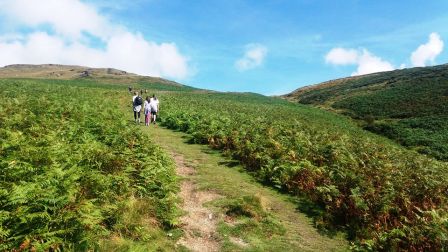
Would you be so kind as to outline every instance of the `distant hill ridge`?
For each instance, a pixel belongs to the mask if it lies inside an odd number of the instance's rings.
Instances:
[[[439,159],[448,161],[448,121],[448,64],[427,67],[419,67],[338,79],[300,88],[282,97],[288,100],[305,104],[310,104],[339,113],[347,115],[359,121],[364,128],[374,132],[388,137],[407,147],[413,148],[422,153],[431,155]]]
[[[362,89],[366,89],[375,87],[379,89],[383,88],[394,87],[394,84],[399,84],[403,82],[408,82],[416,84],[423,79],[440,78],[448,79],[448,64],[446,64],[428,67],[420,67],[374,73],[363,75],[341,78],[327,81],[320,83],[302,87],[282,96],[284,98],[306,104],[320,104],[323,102],[333,101],[342,98],[339,96],[358,92]]]
[[[126,83],[131,82],[142,81],[155,82],[163,84],[178,86],[184,86],[176,82],[157,77],[143,76],[117,69],[111,68],[94,68],[83,66],[70,65],[52,64],[41,64],[37,65],[29,64],[13,64],[0,68],[0,78],[28,78],[51,79],[66,79],[89,78],[100,79],[115,82],[121,82]]]

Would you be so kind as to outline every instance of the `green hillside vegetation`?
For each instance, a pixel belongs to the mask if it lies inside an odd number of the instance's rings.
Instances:
[[[0,251],[29,251],[92,251],[111,246],[114,242],[128,248],[137,247],[156,249],[161,248],[168,249],[173,246],[167,239],[163,229],[172,227],[176,222],[176,208],[175,204],[177,188],[173,164],[170,158],[147,137],[139,133],[139,129],[125,118],[118,102],[123,92],[114,90],[111,85],[99,86],[87,81],[19,80],[0,80]]]
[[[108,83],[83,78],[75,80],[1,80],[0,85],[0,136],[1,140],[0,160],[0,250],[11,250],[18,247],[42,249],[93,249],[114,250],[110,247],[120,238],[128,247],[145,245],[172,250],[173,243],[162,231],[176,225],[176,183],[172,161],[131,123],[131,113],[124,115],[124,109],[129,110],[130,95],[127,91],[128,84]],[[186,132],[191,136],[191,142],[207,144],[240,161],[255,178],[282,191],[308,199],[314,206],[312,210],[316,226],[325,229],[341,228],[347,231],[355,249],[364,250],[448,250],[448,165],[403,148],[387,139],[363,130],[345,117],[316,108],[250,93],[225,93],[211,92],[180,86],[166,86],[156,83],[140,82],[136,88],[148,89],[151,94],[156,93],[161,101],[160,123],[165,127]]]
[[[249,94],[229,94],[215,93],[203,94],[170,92],[161,94],[162,106],[161,118],[164,126],[189,133],[193,142],[208,144],[241,161],[249,172],[264,182],[293,194],[305,196],[322,208],[316,219],[316,224],[326,227],[336,226],[345,227],[354,243],[356,248],[363,250],[391,250],[399,248],[409,250],[434,250],[447,249],[448,221],[447,209],[448,165],[413,153],[381,137],[368,133],[342,116],[307,106],[294,104],[275,98],[270,98]]]
[[[362,126],[371,131],[388,137],[403,145],[434,157],[440,160],[448,161],[448,102],[448,65],[441,65],[431,67],[406,69],[336,80],[300,89],[284,97],[305,104],[312,104],[336,111],[362,121]]]

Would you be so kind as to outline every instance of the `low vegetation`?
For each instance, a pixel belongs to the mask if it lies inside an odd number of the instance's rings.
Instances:
[[[358,120],[363,127],[371,131],[388,137],[405,146],[444,161],[448,161],[448,125],[447,115],[448,107],[448,65],[441,65],[432,67],[405,69],[337,80],[298,90],[286,96],[286,98],[305,104],[311,104],[334,110]]]
[[[163,103],[161,118],[164,126],[189,133],[193,142],[208,144],[241,161],[249,172],[261,180],[293,194],[304,195],[321,207],[321,213],[316,219],[316,224],[329,228],[336,226],[345,227],[354,243],[354,249],[369,250],[388,250],[395,249],[420,250],[438,250],[447,249],[448,221],[447,209],[448,165],[403,149],[387,140],[364,131],[343,117],[314,108],[293,104],[278,99],[249,94],[229,94],[211,93],[207,94],[168,92],[161,95]]]
[[[136,126],[129,124],[116,100],[122,94],[109,86],[101,87],[92,82],[72,81],[0,80],[0,251],[28,250],[33,251],[53,251],[66,250],[81,251],[104,250],[111,251],[121,247],[125,251],[136,248],[147,251],[149,243],[151,249],[164,248],[173,248],[173,242],[169,241],[163,230],[176,224],[176,195],[177,187],[172,160],[147,137],[139,133]]]
[[[123,250],[174,249],[173,237],[169,238],[163,231],[177,225],[176,195],[177,185],[172,160],[124,116],[123,110],[130,98],[126,86],[115,83],[106,84],[90,79],[65,81],[57,80],[10,80],[0,80],[0,250]],[[249,173],[261,181],[286,192],[304,197],[315,203],[315,224],[330,231],[334,228],[346,230],[355,250],[386,250],[435,251],[448,250],[448,164],[405,149],[389,140],[361,129],[353,122],[342,116],[307,106],[254,94],[216,93],[179,86],[142,83],[137,87],[157,93],[161,100],[160,124],[172,129],[187,132],[193,142],[206,144],[240,161]],[[223,202],[228,214],[242,225],[221,228],[230,235],[248,231],[267,235],[281,235],[284,230],[273,222],[254,197],[247,197]],[[425,132],[425,124],[437,130],[445,127],[445,120],[438,114],[426,115],[428,121],[419,121],[423,118],[378,118],[373,113],[368,127],[376,127],[395,136],[397,127]],[[391,129],[389,120],[399,119]],[[271,230],[257,230],[266,224]]]
[[[269,240],[280,236],[284,236],[286,231],[284,227],[278,221],[273,218],[264,210],[259,198],[255,196],[244,196],[239,198],[230,200],[224,200],[219,202],[226,211],[226,216],[228,216],[229,221],[220,223],[219,228],[221,234],[225,237],[240,237],[244,240],[249,241],[256,239]],[[231,242],[225,241],[223,250],[228,251],[235,251],[240,250]],[[277,248],[260,247],[259,250],[271,250]],[[257,243],[256,241],[252,243]]]

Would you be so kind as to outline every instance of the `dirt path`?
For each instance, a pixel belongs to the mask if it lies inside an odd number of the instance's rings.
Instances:
[[[181,183],[181,190],[179,195],[183,202],[181,207],[186,213],[181,219],[182,227],[184,231],[184,236],[177,242],[192,251],[207,251],[211,252],[215,251],[219,251],[219,244],[216,231],[217,225],[217,220],[211,210],[203,206],[206,203],[220,197],[218,194],[210,191],[200,191],[190,177],[195,174],[195,170],[186,164],[182,155],[173,153],[174,159],[176,163],[177,173],[183,180]]]
[[[206,146],[186,143],[188,138],[186,134],[171,131],[158,126],[144,129],[154,141],[172,155],[176,163],[178,175],[182,178],[180,196],[183,200],[182,209],[186,212],[181,221],[183,225],[184,235],[177,243],[193,251],[348,251],[348,244],[341,233],[331,237],[321,234],[314,228],[312,220],[304,214],[297,210],[300,203],[296,198],[281,194],[256,182],[254,178],[249,175],[235,162],[225,158],[215,151],[211,150]],[[233,218],[229,223],[227,213],[229,201],[232,204],[247,196],[258,199],[261,203],[263,209],[269,217],[263,221],[247,218]],[[283,233],[276,231],[278,224],[284,229]]]

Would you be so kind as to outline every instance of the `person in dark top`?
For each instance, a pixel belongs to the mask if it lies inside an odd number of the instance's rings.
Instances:
[[[138,92],[134,92],[134,96],[132,98],[133,109],[135,122],[138,123],[140,123],[140,113],[142,106],[142,99],[138,94]]]

